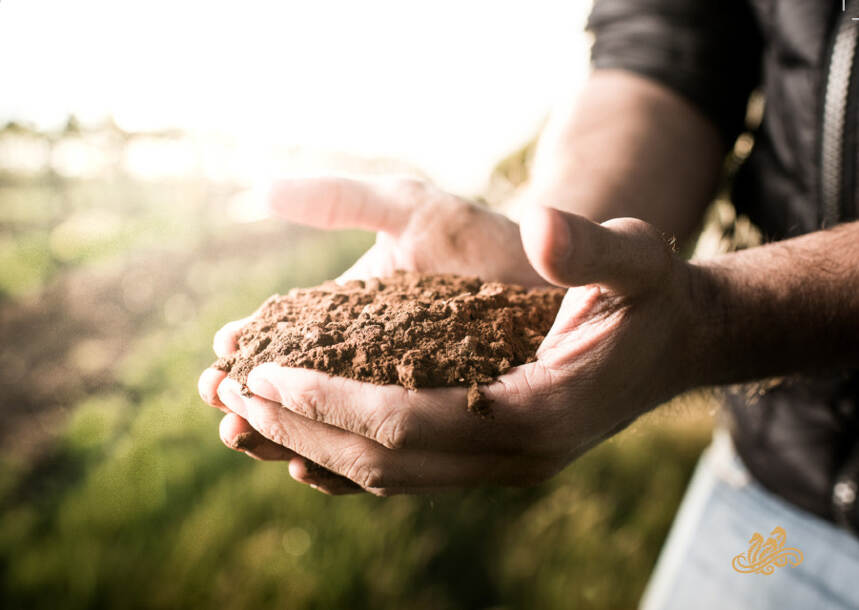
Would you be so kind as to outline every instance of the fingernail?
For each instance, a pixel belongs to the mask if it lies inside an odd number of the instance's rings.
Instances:
[[[247,385],[253,393],[264,398],[283,404],[283,401],[280,393],[269,380],[260,374],[256,374],[252,371],[248,378]]]
[[[573,242],[571,232],[568,224],[559,211],[552,211],[552,239],[551,255],[553,259],[560,262],[564,262],[568,260],[572,252],[572,246]]]

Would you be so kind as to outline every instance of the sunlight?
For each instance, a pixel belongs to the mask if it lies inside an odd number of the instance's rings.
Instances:
[[[0,120],[27,121],[47,130],[61,124],[73,113],[86,125],[112,116],[121,128],[131,131],[173,128],[232,137],[253,160],[263,165],[273,150],[304,148],[402,161],[419,168],[448,188],[465,193],[478,192],[494,162],[532,138],[554,103],[574,90],[585,74],[588,42],[581,29],[590,2],[455,2],[448,0],[420,5],[384,0],[360,2],[272,2],[217,3],[194,0],[179,3],[157,0],[142,5],[103,0],[83,0],[74,3],[54,2],[11,2],[0,5],[0,53],[15,60],[4,64],[4,95],[0,101]],[[284,164],[271,163],[254,171],[258,174],[281,172]],[[88,169],[66,166],[72,173]]]

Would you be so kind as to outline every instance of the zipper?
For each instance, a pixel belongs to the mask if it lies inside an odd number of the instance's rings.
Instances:
[[[851,15],[856,15],[859,0],[852,0],[839,19],[830,54],[824,98],[821,144],[821,202],[823,227],[833,226],[839,222],[843,205],[843,199],[848,192],[845,186],[852,173],[852,168],[847,168],[845,163],[846,151],[845,142],[846,138],[851,85],[851,77],[853,73],[859,32],[859,22],[852,20]]]

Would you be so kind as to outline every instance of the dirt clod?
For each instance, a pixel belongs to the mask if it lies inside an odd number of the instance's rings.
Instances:
[[[271,296],[237,336],[237,352],[213,364],[244,386],[251,368],[268,361],[284,366],[309,368],[376,384],[399,384],[409,389],[449,386],[467,386],[468,408],[482,415],[489,414],[489,403],[477,386],[488,383],[511,368],[534,360],[537,349],[557,314],[564,292],[555,288],[533,289],[453,275],[434,275],[399,272],[391,277],[339,284],[329,281],[317,287],[291,290],[288,294]]]
[[[249,431],[243,432],[235,436],[232,442],[232,447],[237,450],[244,451],[253,450],[257,445],[259,440],[257,436],[254,432]]]

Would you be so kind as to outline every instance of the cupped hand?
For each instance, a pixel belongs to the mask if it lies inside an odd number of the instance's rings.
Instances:
[[[686,332],[695,321],[695,268],[679,259],[657,230],[638,220],[620,219],[597,225],[581,217],[538,207],[523,221],[522,240],[533,267],[552,283],[570,287],[554,324],[538,352],[536,362],[514,368],[481,390],[491,402],[492,418],[483,419],[467,411],[465,388],[407,390],[398,386],[380,386],[329,376],[320,372],[263,364],[252,371],[247,384],[255,396],[243,397],[230,379],[218,387],[218,398],[270,442],[294,452],[290,470],[295,477],[330,493],[344,493],[362,489],[381,495],[422,492],[484,484],[534,484],[554,474],[583,452],[627,425],[639,415],[690,386],[692,363]],[[305,465],[318,464],[338,477],[321,477]]]
[[[272,188],[269,205],[273,215],[293,222],[325,229],[358,228],[376,231],[376,242],[338,281],[386,276],[399,269],[427,272],[479,275],[483,280],[515,283],[527,286],[545,285],[546,281],[530,265],[521,244],[518,225],[502,215],[444,192],[427,183],[409,179],[391,179],[371,182],[332,177],[281,181]],[[260,459],[291,459],[290,470],[294,475],[302,475],[306,465],[292,453],[265,439],[219,399],[217,389],[226,375],[215,369],[206,369],[198,380],[199,392],[205,401],[226,413],[221,426],[221,436],[226,445]],[[230,354],[236,349],[234,338],[251,316],[227,324],[214,335],[214,351],[219,357]],[[318,468],[314,472],[316,479],[327,474]]]

